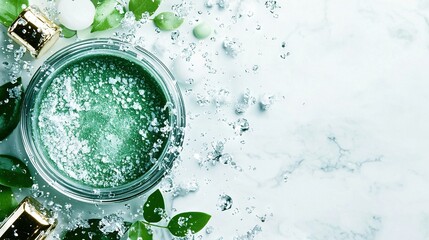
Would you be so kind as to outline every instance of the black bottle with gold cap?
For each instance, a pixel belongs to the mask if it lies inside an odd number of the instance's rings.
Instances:
[[[46,238],[49,234],[55,227],[57,223],[56,219],[52,217],[52,213],[41,205],[38,201],[30,197],[28,197],[23,200],[11,215],[5,220],[0,228],[0,240],[42,240]]]
[[[58,39],[61,31],[60,27],[50,20],[40,11],[35,7],[27,7],[17,16],[10,26],[6,26],[8,29],[8,34],[14,41],[23,46],[29,51],[32,56],[36,58],[40,56],[46,52]]]

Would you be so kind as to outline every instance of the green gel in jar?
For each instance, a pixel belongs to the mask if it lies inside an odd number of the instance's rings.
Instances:
[[[90,202],[114,202],[128,200],[149,190],[158,183],[171,166],[180,151],[183,140],[183,132],[185,121],[183,101],[173,77],[166,67],[154,56],[144,50],[116,40],[106,39],[85,40],[71,45],[55,54],[40,68],[31,81],[26,93],[22,118],[23,137],[25,149],[36,169],[45,180],[62,193],[79,200]]]
[[[53,75],[53,80],[41,97],[41,102],[35,131],[40,134],[43,150],[56,167],[68,177],[72,179],[94,187],[114,187],[135,180],[153,166],[168,138],[169,122],[166,100],[152,75],[139,66],[123,58],[112,56],[97,55],[81,58],[69,63]]]

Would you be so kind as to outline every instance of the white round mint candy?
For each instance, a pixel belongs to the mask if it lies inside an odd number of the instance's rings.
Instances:
[[[193,32],[194,36],[198,39],[204,39],[208,37],[212,32],[212,28],[209,23],[203,22],[194,27]]]
[[[88,28],[93,22],[95,14],[95,7],[93,3],[89,0],[59,0],[58,4],[59,20],[61,24],[68,28],[72,30],[82,30]]]

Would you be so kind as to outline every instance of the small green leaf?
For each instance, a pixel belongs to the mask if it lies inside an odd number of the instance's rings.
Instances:
[[[179,17],[175,14],[171,12],[163,12],[159,14],[154,18],[154,24],[160,29],[164,31],[169,31],[174,30],[181,26],[182,22],[183,24],[184,19]]]
[[[115,0],[92,0],[92,1],[96,7],[96,13],[94,17],[94,21],[92,25],[91,32],[101,31],[109,29],[118,27],[125,14],[118,11],[117,6],[119,3]]]
[[[131,240],[151,240],[153,239],[153,235],[150,233],[149,232],[144,223],[140,221],[136,221],[136,222],[132,224],[129,230],[128,234],[128,238]]]
[[[174,235],[180,237],[186,236],[186,235],[189,231],[193,233],[195,233],[199,231],[204,228],[205,225],[207,224],[211,217],[210,215],[202,212],[184,212],[186,213],[181,213],[174,216],[170,221],[167,226],[170,232]]]
[[[164,201],[162,194],[159,189],[158,189],[149,196],[146,202],[143,206],[143,215],[145,219],[149,222],[159,222],[162,218],[161,214],[160,216],[161,211],[159,210],[165,210],[165,206]]]
[[[104,233],[100,230],[100,223],[101,219],[89,219],[88,221],[89,227],[79,227],[73,230],[67,231],[62,233],[62,240],[80,240],[84,239],[99,240],[117,240],[121,239],[121,237],[117,231],[106,234]],[[126,222],[123,224],[127,227],[131,226],[130,225],[130,223]]]
[[[150,14],[148,15],[153,15],[158,8],[161,2],[161,0],[130,0],[129,5],[129,10],[132,11],[136,18],[136,20],[140,20],[142,18],[142,14],[146,12]]]
[[[15,129],[19,122],[24,91],[23,90],[21,78],[19,78],[14,82],[9,82],[1,86],[0,87],[0,141],[4,139]]]
[[[18,16],[22,11],[25,7],[29,6],[28,1],[29,0],[4,0],[0,5],[0,22],[7,28],[12,25],[12,23],[16,20]]]
[[[9,187],[3,186],[0,185],[0,222],[5,218],[11,214],[18,205],[18,204],[15,198],[14,198],[12,190]]]
[[[12,187],[31,187],[33,183],[31,177],[31,175],[26,165],[18,159],[12,156],[4,155],[0,155],[0,184],[5,186]]]
[[[63,25],[61,25],[62,30],[62,34],[64,37],[65,38],[70,38],[76,35],[77,31],[69,29]]]

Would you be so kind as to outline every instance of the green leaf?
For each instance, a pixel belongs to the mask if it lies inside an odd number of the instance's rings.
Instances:
[[[62,33],[65,39],[66,38],[70,38],[76,35],[77,31],[69,29],[63,25],[59,26],[62,28]]]
[[[0,86],[0,141],[4,139],[15,129],[18,124],[20,119],[21,107],[24,93],[23,90],[21,78],[18,78],[14,83],[10,82]]]
[[[162,194],[159,189],[158,189],[149,196],[146,202],[143,206],[143,215],[145,220],[149,222],[159,222],[162,218],[161,214],[160,216],[161,211],[159,210],[165,210],[165,206],[164,201]]]
[[[33,183],[31,177],[31,175],[27,167],[23,162],[16,158],[12,156],[4,155],[0,155],[0,184],[9,187],[31,187]]]
[[[119,3],[115,0],[92,0],[92,1],[96,7],[96,12],[94,17],[94,21],[92,25],[91,32],[101,31],[109,29],[118,27],[125,14],[124,13],[120,13],[116,7]]]
[[[118,232],[114,232],[106,234],[101,231],[99,227],[101,219],[89,219],[88,221],[89,227],[79,227],[73,230],[70,230],[62,233],[62,240],[80,240],[84,239],[99,240],[117,240],[121,239],[121,237]],[[125,226],[128,227],[130,226],[130,223],[126,222],[125,221]]]
[[[144,223],[140,221],[136,221],[130,228],[128,234],[128,238],[131,240],[151,240],[153,239],[153,235],[150,233],[149,232]]]
[[[1,4],[0,5],[0,21],[4,26],[8,28],[17,18],[20,13],[22,12],[23,8],[29,6],[28,0],[3,0]]]
[[[146,12],[150,13],[149,14],[149,15],[153,15],[154,13],[158,8],[161,2],[161,0],[130,0],[129,5],[129,10],[133,12],[136,18],[136,20],[140,20],[142,18],[142,14]]]
[[[0,222],[5,218],[11,214],[18,205],[18,204],[15,198],[14,198],[12,190],[9,187],[3,186],[0,185]]]
[[[204,228],[205,225],[207,224],[211,217],[210,215],[202,212],[184,212],[186,213],[181,213],[174,216],[170,221],[167,226],[170,232],[174,235],[180,237],[186,236],[186,235],[189,231],[193,233],[195,233],[199,231]]]
[[[164,31],[169,31],[174,30],[181,26],[182,22],[183,24],[184,19],[179,17],[175,14],[171,12],[163,12],[159,14],[154,18],[154,24],[160,29]]]

